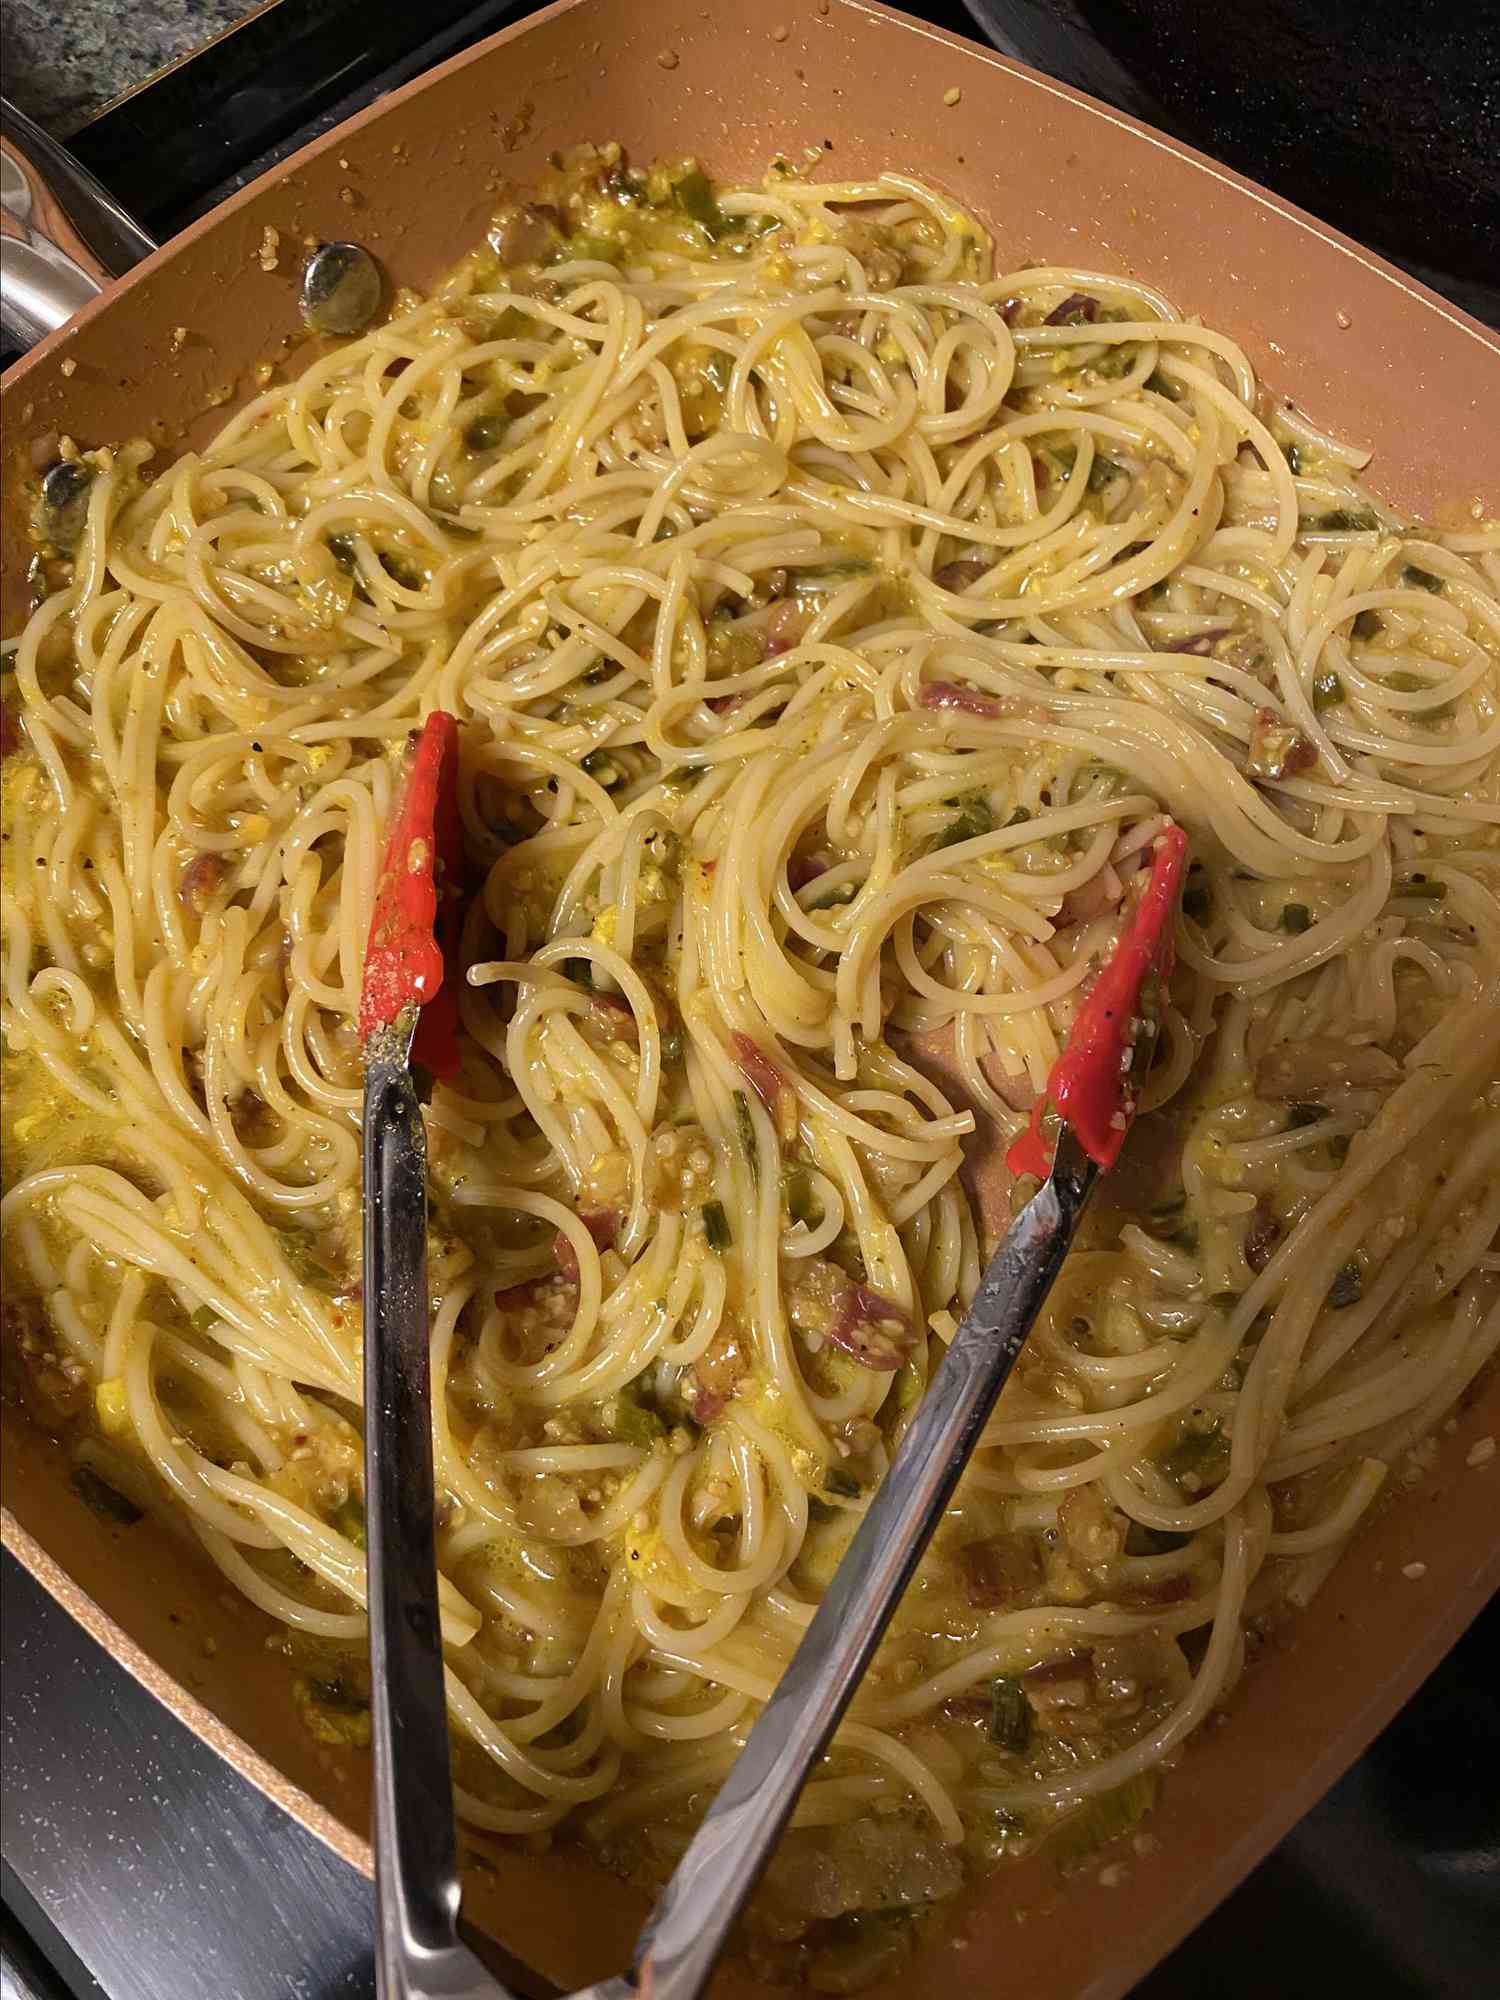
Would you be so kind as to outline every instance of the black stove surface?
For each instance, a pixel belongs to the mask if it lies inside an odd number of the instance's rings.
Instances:
[[[117,1665],[6,1555],[0,1669],[5,1784],[0,1795],[0,2000],[365,2000],[372,1992],[369,1885],[210,1752]],[[1294,33],[1290,0],[970,0],[999,46],[1200,146],[1403,263],[1465,305],[1500,324],[1500,111],[1500,3],[1456,0],[1421,17],[1374,0],[1322,0],[1314,12],[1341,35]],[[1500,1936],[1500,1606],[1494,1603],[1370,1752],[1224,1904],[1136,1990],[1135,2000],[1327,2000],[1469,2000],[1496,1987]],[[396,85],[531,9],[524,1],[280,0],[223,41],[104,112],[70,141],[75,152],[164,239],[289,151]],[[1290,96],[1273,108],[1243,85],[1252,10],[1280,40],[1276,72]],[[964,34],[975,30],[959,0],[907,0],[908,10]],[[1196,68],[1190,51],[1214,36],[1228,51]]]
[[[999,48],[1184,140],[1377,250],[1492,325],[1500,326],[1500,4],[1495,0],[1450,0],[1421,10],[1403,0],[1051,0],[967,0],[971,14]]]

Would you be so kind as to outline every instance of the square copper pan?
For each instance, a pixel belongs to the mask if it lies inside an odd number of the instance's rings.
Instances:
[[[1440,517],[1479,501],[1500,512],[1500,345],[1477,324],[1375,257],[1225,169],[1072,91],[944,33],[858,0],[775,0],[764,8],[659,0],[571,0],[502,33],[323,137],[168,246],[10,372],[3,385],[6,632],[24,617],[18,484],[46,437],[63,431],[87,442],[190,436],[246,390],[253,365],[296,342],[295,286],[303,238],[355,237],[371,246],[398,282],[427,282],[482,235],[498,178],[528,176],[554,147],[617,137],[637,159],[693,151],[721,175],[758,177],[774,154],[816,149],[840,176],[897,165],[942,185],[991,226],[1004,259],[1043,258],[1138,274],[1243,343],[1264,380],[1342,436],[1379,447],[1373,482],[1398,505]],[[1128,1858],[1124,1886],[1105,1888],[1094,1869],[1065,1883],[1036,1863],[982,1884],[886,2000],[1023,1993],[1031,2000],[1108,2000],[1126,1989],[1224,1895],[1350,1763],[1435,1663],[1500,1580],[1496,1465],[1468,1468],[1470,1447],[1500,1427],[1500,1385],[1493,1380],[1438,1440],[1435,1464],[1367,1529],[1292,1633],[1254,1664],[1225,1718],[1201,1732],[1169,1779],[1149,1855]],[[5,1539],[50,1589],[190,1724],[328,1842],[366,1869],[365,1803],[358,1763],[315,1746],[290,1714],[286,1671],[249,1608],[229,1608],[177,1540],[148,1528],[106,1531],[65,1488],[53,1454],[7,1421]],[[565,1850],[548,1856],[503,1853],[471,1882],[467,1909],[530,1966],[568,1985],[623,1966],[641,1909],[635,1896]],[[268,226],[280,233],[278,269],[264,273],[258,254]],[[753,1990],[729,1973],[725,1993]]]

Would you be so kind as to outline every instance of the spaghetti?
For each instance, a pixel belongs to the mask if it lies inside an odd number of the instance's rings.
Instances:
[[[1500,529],[1415,527],[1358,484],[1364,458],[1259,390],[1243,352],[1141,282],[1048,265],[995,275],[985,235],[941,195],[901,174],[820,184],[779,163],[760,189],[716,189],[691,161],[633,174],[612,147],[557,167],[451,278],[247,404],[205,449],[156,468],[144,443],[76,453],[74,528],[42,514],[41,599],[9,653],[4,990],[9,1375],[104,1489],[173,1520],[283,1633],[311,1725],[358,1739],[364,1586],[359,1458],[358,1004],[364,946],[401,747],[431,708],[459,715],[467,860],[460,1066],[431,1089],[433,1356],[443,1611],[461,1814],[478,1829],[539,1837],[566,1825],[648,1881],[664,1875],[786,1661],[980,1272],[1007,1201],[1002,1157],[1137,898],[1165,815],[1187,828],[1192,857],[1130,1188],[1075,1257],[762,1895],[761,1918],[831,1985],[897,1946],[890,1913],[950,1897],[964,1871],[1049,1839],[1086,1852],[1146,1809],[1160,1763],[1228,1694],[1254,1622],[1313,1591],[1402,1457],[1450,1408],[1500,1345]]]

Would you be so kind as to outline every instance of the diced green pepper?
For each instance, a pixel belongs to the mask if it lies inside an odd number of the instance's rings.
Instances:
[[[783,1174],[783,1193],[789,1218],[794,1222],[810,1226],[819,1219],[819,1212],[813,1199],[811,1177],[806,1167],[794,1166],[788,1168]]]
[[[1024,1755],[1031,1745],[1034,1728],[1034,1712],[1028,1695],[1020,1679],[1013,1676],[999,1676],[991,1682],[991,1708],[988,1733],[991,1742],[1017,1755]]]
[[[1151,1556],[1176,1550],[1191,1541],[1191,1535],[1170,1531],[1158,1530],[1132,1520],[1127,1528],[1123,1552],[1132,1556]]]
[[[496,449],[503,441],[508,427],[506,418],[497,412],[474,418],[467,426],[464,433],[465,444],[471,451],[482,452]]]
[[[1308,517],[1303,525],[1310,530],[1324,532],[1365,532],[1378,530],[1380,524],[1377,515],[1370,509],[1336,508],[1318,516]]]
[[[363,1502],[356,1496],[351,1496],[329,1516],[329,1524],[359,1548],[366,1547],[366,1514]]]
[[[668,1425],[662,1415],[645,1399],[642,1387],[643,1377],[636,1377],[615,1394],[611,1400],[613,1407],[612,1435],[616,1441],[649,1450],[667,1434]]]
[[[1343,682],[1337,673],[1330,670],[1319,674],[1313,681],[1313,704],[1315,711],[1319,712],[1342,703],[1347,697]]]
[[[978,792],[947,801],[956,814],[938,840],[937,847],[944,848],[994,831],[993,812],[988,798],[982,793]]]
[[[1206,1429],[1186,1429],[1160,1457],[1160,1463],[1169,1476],[1186,1491],[1195,1492],[1217,1485],[1228,1469],[1230,1458],[1230,1445],[1216,1420]]]
[[[143,1518],[142,1509],[86,1464],[73,1467],[68,1482],[74,1492],[100,1517],[120,1525],[133,1525]]]
[[[1327,1295],[1327,1302],[1332,1308],[1343,1309],[1358,1303],[1363,1295],[1363,1276],[1361,1268],[1357,1261],[1351,1260],[1343,1265],[1335,1276]]]
[[[758,1175],[759,1155],[755,1127],[748,1097],[744,1091],[736,1089],[733,1094],[736,1129],[739,1143],[752,1167],[752,1172]]]
[[[711,240],[717,240],[740,226],[737,218],[726,215],[720,205],[710,180],[700,168],[693,167],[673,184],[673,201],[680,210],[705,229]]]

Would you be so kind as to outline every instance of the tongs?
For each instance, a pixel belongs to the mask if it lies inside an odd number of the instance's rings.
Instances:
[[[427,1172],[425,1134],[413,1062],[444,1076],[458,1068],[456,996],[444,976],[444,950],[457,924],[463,853],[457,798],[457,727],[453,716],[435,711],[408,745],[406,772],[384,859],[367,946],[359,1022],[364,1058],[363,1152],[364,1448],[373,1767],[372,1840],[376,1861],[377,1991],[390,2000],[490,2000],[503,1990],[457,1936],[460,1889],[453,1813],[436,1561],[427,1268]]]
[[[1126,932],[1096,978],[1027,1127],[1006,1153],[1011,1174],[1040,1180],[999,1246],[806,1633],[641,1934],[630,1973],[592,1985],[576,2000],[697,2000],[790,1816],[802,1786],[846,1711],[1056,1278],[1097,1178],[1116,1163],[1136,1108],[1136,1083],[1150,1056],[1172,958],[1171,921],[1186,857],[1186,835],[1169,822],[1153,841],[1149,877]],[[438,858],[443,882],[457,887],[460,859],[457,815],[451,804],[456,726],[439,714],[425,724],[386,858],[367,967],[365,1122],[365,1441],[379,1993],[387,2000],[493,2000],[507,1991],[457,1938],[460,1893],[450,1789],[435,1559],[425,1269],[425,1151],[409,1057],[457,1061],[439,935],[414,932],[413,856]],[[443,922],[442,896],[429,885],[420,906]]]

